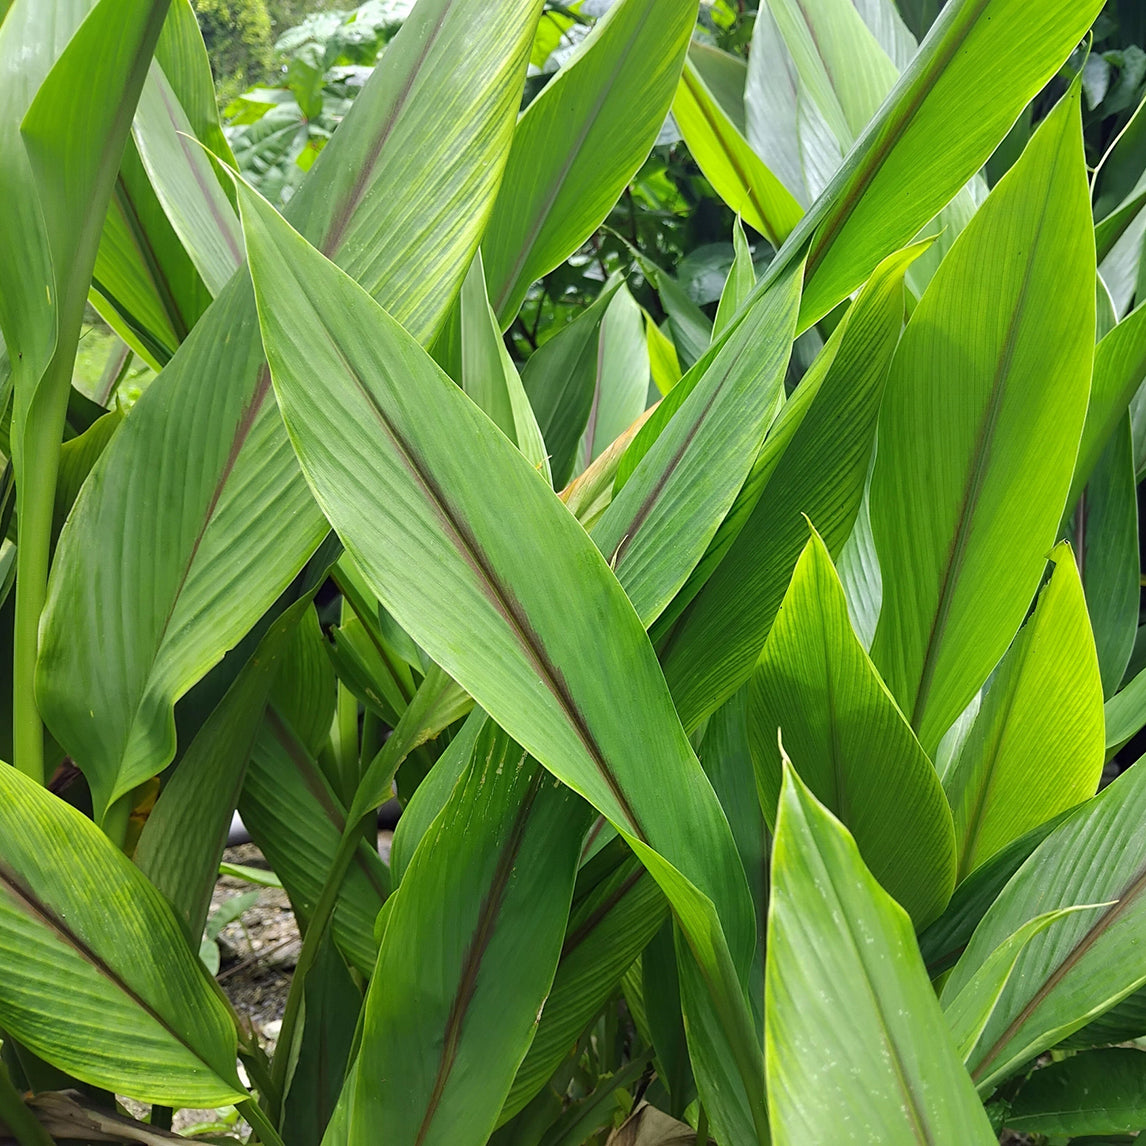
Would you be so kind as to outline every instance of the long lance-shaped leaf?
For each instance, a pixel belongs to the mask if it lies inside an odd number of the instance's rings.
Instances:
[[[681,729],[643,627],[604,559],[534,468],[370,297],[287,226],[253,191],[241,184],[240,200],[263,332],[280,407],[314,494],[385,607],[434,659],[526,750],[608,816],[657,878],[681,920],[738,1058],[741,1111],[750,1134],[762,1100],[751,1063],[754,1041],[743,1038],[746,1004],[738,975],[745,974],[756,941],[748,892],[726,819]],[[650,788],[643,780],[650,750],[666,782]],[[369,435],[338,442],[335,426],[373,426]],[[611,635],[607,646],[598,639],[603,626]]]
[[[1146,304],[1138,307],[1100,339],[1095,351],[1090,400],[1067,505],[1068,512],[1075,505],[1138,388],[1146,377]]]
[[[54,735],[81,765],[102,805],[162,768],[175,750],[171,705],[250,629],[296,574],[328,530],[299,472],[270,393],[249,280],[243,271],[229,284],[166,369],[143,396],[86,484],[60,540],[43,628],[38,696]],[[478,0],[421,0],[288,208],[291,218],[427,345],[448,311],[477,245],[508,151],[539,3],[516,0],[491,8]]]
[[[11,435],[21,535],[17,556],[17,613],[14,646],[14,736],[16,765],[37,778],[43,773],[42,728],[34,694],[35,657],[48,573],[54,495],[73,364],[99,236],[134,106],[167,9],[167,0],[103,0],[98,4],[72,3],[61,6],[26,3],[17,7],[0,27],[0,114],[5,171],[0,189],[12,212],[0,248],[0,323],[13,365],[14,391]]]
[[[801,206],[788,190],[756,154],[706,83],[699,70],[690,59],[685,62],[679,86],[673,102],[673,115],[696,162],[724,201],[777,248],[788,235],[803,213]]]
[[[511,324],[532,282],[555,267],[582,244],[605,217],[652,148],[668,111],[697,14],[697,0],[620,0],[605,15],[566,64],[527,109],[517,127],[503,183],[482,244],[491,303],[503,329]]]
[[[602,852],[601,859],[610,861],[611,869],[604,878],[597,876],[589,863],[580,871],[555,977],[530,1048],[517,1073],[498,1120],[506,1123],[538,1094],[569,1053],[571,1047],[617,988],[619,981],[666,919],[667,906],[662,892],[644,867],[630,854],[621,858]]]
[[[955,996],[997,947],[1023,924],[1046,911],[1084,904],[1111,904],[1100,911],[1073,914],[1034,938],[1026,945],[987,1023],[965,1061],[983,1092],[1146,982],[1146,970],[1140,954],[1146,931],[1146,840],[1139,828],[1146,810],[1146,771],[1134,766],[1057,827],[1022,866],[982,920],[944,989]]]
[[[918,246],[893,255],[877,270],[773,426],[742,489],[705,554],[653,632],[674,700],[686,728],[694,728],[748,680],[807,539],[807,514],[832,553],[838,553],[850,532],[862,499],[884,383],[903,321],[903,272],[920,250]]]
[[[212,296],[182,244],[153,189],[133,137],[127,142],[104,224],[93,274],[90,300],[97,311],[137,354],[157,370],[166,363],[210,304]]]
[[[346,812],[324,775],[281,716],[271,708],[254,744],[239,804],[242,820],[288,891],[295,912],[306,925],[318,901],[326,874],[331,867],[346,825]],[[332,938],[350,963],[364,975],[370,975],[379,949],[373,924],[390,891],[388,871],[373,848],[363,841],[355,851],[353,862],[340,888],[332,919]]]
[[[768,1088],[776,1146],[829,1142],[918,1146],[928,1143],[994,1144],[997,1139],[951,1041],[921,959],[910,920],[865,867],[852,837],[787,767],[781,794],[772,868],[765,1011]]]
[[[692,573],[741,488],[766,433],[783,402],[783,380],[789,359],[799,301],[800,269],[796,267],[755,304],[750,320],[737,328],[593,528],[592,539],[611,563],[644,625],[652,623]]]
[[[242,241],[237,217],[216,176],[208,155],[189,137],[193,128],[160,64],[153,62],[137,108],[132,135],[156,194],[185,249],[212,295],[219,293],[242,263]]]
[[[911,318],[893,363],[880,416],[879,446],[871,481],[871,521],[883,582],[883,604],[871,651],[873,659],[929,752],[972,698],[1010,643],[1037,589],[1065,502],[1087,405],[1093,349],[1093,243],[1077,90],[1062,100],[956,242]],[[1048,324],[1064,333],[1050,345],[1044,336]]]
[[[0,1021],[5,1031],[46,1060],[81,1079],[142,1100],[177,1105],[210,1106],[233,1102],[245,1097],[235,1073],[235,1030],[225,1002],[215,991],[164,898],[91,821],[8,766],[0,765],[0,952],[5,971],[0,981]]]
[[[807,787],[850,829],[868,868],[921,928],[938,916],[955,887],[956,849],[951,813],[936,772],[852,630],[842,586],[821,537],[812,530],[752,679],[749,709],[750,739],[761,805],[770,827],[774,827],[783,773],[778,731]]]
[[[424,837],[390,906],[384,938],[366,1002],[357,1071],[370,1085],[358,1087],[349,1114],[349,1143],[374,1143],[380,1125],[394,1144],[484,1144],[532,1038],[558,962],[584,833],[592,817],[588,806],[531,759],[496,726],[487,721],[466,775]]]
[[[1057,71],[1096,17],[1102,0],[1049,0],[1034,9],[1024,0],[962,0],[947,4],[921,46],[820,197],[788,237],[779,265],[807,249],[808,269],[800,322],[801,330],[822,316],[859,285],[882,258],[911,239],[981,167],[1030,100]]]
[[[1062,542],[1051,555],[1056,567],[1031,617],[1007,653],[993,677],[972,729],[943,781],[954,812],[961,878],[1021,834],[1095,794],[1105,757],[1102,691],[1097,658],[1079,575],[1069,546]]]

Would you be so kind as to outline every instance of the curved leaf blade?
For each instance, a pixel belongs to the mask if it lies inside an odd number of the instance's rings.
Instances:
[[[160,894],[89,820],[6,764],[0,767],[0,952],[6,972],[0,980],[0,1019],[6,1031],[46,1060],[85,1081],[143,1100],[174,1105],[209,1106],[246,1099],[235,1072],[235,1031],[226,1005],[211,984],[177,921]],[[61,1005],[61,983],[67,983],[66,1005]]]

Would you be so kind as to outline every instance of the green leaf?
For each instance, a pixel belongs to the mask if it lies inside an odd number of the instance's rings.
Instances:
[[[575,474],[584,470],[645,411],[647,402],[650,372],[647,345],[640,309],[626,286],[622,284],[612,298],[601,320],[594,389],[584,430],[576,452]]]
[[[1118,690],[1132,655],[1139,618],[1140,570],[1138,512],[1131,423],[1124,414],[1102,453],[1069,520],[1094,635],[1104,695],[1110,698]]]
[[[1086,409],[1093,351],[1093,273],[1092,236],[1077,91],[1061,101],[955,243],[912,316],[893,362],[880,417],[879,448],[871,480],[871,520],[883,583],[883,604],[871,651],[873,660],[929,752],[982,685],[1016,632],[1039,583],[1063,508]],[[1052,344],[1044,336],[1049,327],[1064,331]]]
[[[460,382],[464,390],[520,450],[532,464],[551,480],[548,458],[543,438],[521,380],[505,346],[488,300],[480,249],[463,284],[459,298],[461,359]]]
[[[1062,813],[1055,818],[1032,829],[999,851],[959,884],[942,915],[919,934],[920,948],[930,975],[935,978],[950,970],[958,960],[977,926],[1009,880],[1035,849],[1071,813]]]
[[[864,862],[888,893],[906,909],[918,928],[938,917],[954,890],[956,854],[951,817],[938,776],[852,630],[844,592],[823,542],[813,529],[757,665],[749,690],[749,736],[761,805],[770,828],[774,828],[784,772],[777,735],[809,790],[852,832]]]
[[[1079,905],[1044,913],[1029,920],[999,945],[957,992],[945,990],[940,998],[946,1020],[960,1056],[966,1058],[973,1048],[992,1014],[1022,952],[1031,939],[1071,913],[1078,911],[1094,911],[1106,905]]]
[[[531,283],[560,264],[595,231],[652,148],[668,111],[697,14],[697,0],[618,0],[520,118],[498,197],[482,243],[491,303],[503,330],[513,321]]]
[[[1073,508],[1116,430],[1131,400],[1146,376],[1146,304],[1133,311],[1100,340],[1095,350],[1090,401],[1067,505],[1068,510]]]
[[[753,304],[750,320],[739,326],[705,368],[700,366],[661,404],[668,420],[625,482],[590,534],[612,567],[646,627],[663,611],[699,562],[741,488],[766,433],[783,402],[783,380],[788,363],[799,303],[800,272],[798,267]],[[624,459],[635,452],[631,446]]]
[[[498,1122],[505,1123],[539,1093],[568,1054],[572,1045],[615,992],[622,975],[630,967],[667,917],[665,896],[649,874],[618,840],[619,848],[603,850],[597,862],[590,861],[580,870],[556,974],[530,1048],[516,1075]]]
[[[1139,954],[1146,928],[1146,841],[1137,827],[1146,811],[1146,770],[1132,767],[1067,819],[1038,848],[1014,876],[983,919],[944,989],[956,995],[1000,944],[1027,921],[1046,912],[1083,904],[1113,904],[1101,911],[1074,914],[1030,940],[1022,952],[996,1006],[966,1062],[983,1093],[1146,982],[1146,973]]]
[[[914,1144],[925,1142],[996,1143],[988,1119],[944,1029],[944,1021],[920,957],[910,920],[865,867],[851,834],[815,800],[790,767],[785,769],[773,857],[765,1008],[767,1081],[774,1140],[779,1145],[818,1142]]]
[[[349,1113],[348,1144],[376,1142],[379,1125],[396,1141],[482,1145],[491,1133],[518,1066],[528,1048],[557,965],[583,837],[591,818],[587,806],[531,759],[489,721],[476,745],[472,764],[417,849],[395,897],[365,1006],[361,1047],[355,1068],[370,1085],[357,1087]]]
[[[175,231],[211,294],[217,296],[243,261],[241,233],[237,217],[215,175],[210,159],[191,136],[192,126],[159,64],[153,62],[135,115],[133,137],[155,193]]]
[[[749,897],[726,819],[684,736],[642,625],[599,552],[535,470],[387,313],[280,220],[268,205],[242,184],[239,197],[265,343],[282,415],[316,497],[383,604],[403,628],[527,751],[607,815],[650,869],[678,912],[700,966],[711,976],[706,988],[740,1057],[739,1083],[750,1088],[734,1100],[742,1113],[753,1110],[751,1050],[738,1023],[746,1006],[738,976],[744,974],[756,940]],[[649,744],[655,744],[665,783],[652,791],[642,781]],[[348,424],[377,426],[370,438],[341,441],[334,428]],[[607,646],[598,640],[602,627],[611,634]]]
[[[880,260],[912,238],[982,166],[1028,102],[1056,72],[1085,33],[1101,7],[1101,0],[1048,0],[1033,11],[1026,0],[963,0],[947,4],[924,42],[821,195],[784,245],[793,258],[808,244],[808,284],[802,304],[801,329],[823,316],[860,284]]]
[[[41,638],[38,702],[55,736],[82,766],[103,805],[165,766],[175,750],[171,706],[245,634],[295,576],[328,531],[299,471],[270,391],[248,278],[242,273],[230,283],[162,374],[145,393],[86,484],[58,547]],[[454,301],[483,229],[510,143],[539,5],[536,0],[509,0],[492,10],[480,0],[420,0],[343,122],[287,208],[293,222],[331,254],[427,345]]]
[[[536,416],[550,460],[553,483],[559,489],[566,485],[573,473],[579,446],[587,424],[597,385],[598,365],[601,355],[601,329],[612,301],[622,284],[619,278],[605,286],[596,300],[529,357],[522,371],[522,382]]]
[[[717,337],[740,309],[751,293],[755,285],[756,279],[751,250],[738,216],[734,221],[733,232],[734,260],[720,298],[713,328],[713,336]]]
[[[672,108],[674,117],[693,157],[703,173],[726,204],[777,248],[785,240],[803,213],[799,203],[757,155],[708,87],[690,58],[685,63]]]
[[[5,764],[0,771],[0,953],[7,972],[0,981],[0,1022],[7,1033],[54,1065],[87,1082],[145,1101],[182,1106],[215,1106],[246,1098],[235,1073],[235,1032],[227,1006],[215,990],[162,896],[87,818]],[[61,984],[67,983],[66,1005],[61,1005]]]
[[[1054,1136],[1135,1132],[1146,1125],[1146,1055],[1139,1049],[1111,1048],[1078,1055],[1049,1065],[1035,1072],[1011,1102],[1005,1125],[1018,1132]]]
[[[961,879],[1022,833],[1095,794],[1105,758],[1101,679],[1086,603],[1073,554],[1065,541],[1053,550],[1054,571],[1033,612],[992,677],[974,724],[943,781],[954,815]]]
[[[165,896],[191,939],[197,940],[202,932],[232,816],[238,802],[247,763],[263,720],[267,699],[301,608],[297,605],[277,621],[218,706],[194,737],[143,827],[133,856],[138,867]]]
[[[346,822],[346,812],[330,784],[282,718],[272,708],[258,734],[245,777],[239,807],[242,820],[287,891],[296,914],[305,926],[321,893],[327,872],[333,863]],[[374,966],[379,946],[374,934],[374,922],[390,891],[389,873],[373,847],[363,841],[341,886],[333,917],[332,932],[335,942],[352,966],[368,977]]]
[[[884,383],[903,321],[903,271],[920,250],[916,247],[890,257],[873,276],[773,425],[743,488],[696,569],[653,632],[674,700],[686,728],[693,728],[748,680],[808,537],[805,513],[823,537],[830,553],[837,553],[851,531],[863,493]]]

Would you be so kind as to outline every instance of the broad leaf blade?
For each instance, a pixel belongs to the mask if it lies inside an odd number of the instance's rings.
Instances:
[[[127,430],[102,457],[77,504],[57,550],[41,642],[39,701],[52,732],[84,769],[103,803],[161,769],[174,753],[171,705],[242,637],[296,575],[328,530],[305,485],[273,403],[248,278],[240,272],[198,324],[189,340],[133,409]],[[479,241],[510,143],[537,12],[538,0],[511,0],[492,11],[479,0],[420,0],[303,185],[288,206],[291,219],[350,271],[419,338],[429,344],[448,311]]]
[[[235,1102],[245,1096],[235,1074],[235,1032],[227,1007],[209,981],[166,902],[141,874],[87,818],[5,764],[0,766],[0,945],[6,970],[0,985],[0,1021],[8,1033],[51,1063],[84,1080],[142,1100],[175,1105],[206,1106]]]
[[[766,1064],[774,1141],[780,1146],[829,1141],[914,1146],[925,1142],[996,1143],[989,1121],[943,1027],[943,1019],[919,955],[910,921],[864,866],[851,835],[815,799],[790,769],[786,769],[773,856],[766,989]]]
[[[752,679],[749,704],[750,740],[761,804],[770,826],[774,828],[783,772],[778,733],[802,780],[821,802],[851,830],[865,865],[921,928],[939,915],[954,889],[956,852],[950,812],[936,772],[851,629],[844,592],[823,542],[814,531],[799,562]]]
[[[756,939],[744,874],[722,811],[684,736],[644,629],[604,559],[538,473],[371,298],[283,223],[268,206],[243,184],[240,199],[266,345],[282,414],[315,495],[385,607],[434,659],[523,747],[610,818],[653,872],[688,927],[697,960],[711,975],[712,1002],[725,1010],[725,1031],[746,1006],[737,974],[744,974]],[[639,780],[650,744],[672,782],[654,792]],[[353,447],[333,435],[331,427],[354,424],[377,427]],[[608,646],[597,639],[602,624],[611,634]]]
[[[571,59],[526,110],[517,127],[502,186],[482,244],[491,303],[503,329],[513,320],[531,283],[564,261],[598,226],[652,148],[668,111],[697,13],[697,0],[619,0],[599,22]]]
[[[883,582],[883,605],[872,648],[873,659],[929,753],[982,684],[1013,636],[1039,583],[1063,508],[1087,405],[1093,349],[1093,249],[1078,100],[1076,93],[1062,100],[956,242],[911,318],[892,367],[880,418],[880,436],[870,493],[872,526]],[[1064,331],[1051,345],[1045,338],[1047,326]]]
[[[355,1067],[371,1085],[358,1088],[350,1114],[349,1143],[374,1143],[380,1124],[396,1141],[482,1145],[492,1130],[515,1073],[528,1048],[557,965],[583,836],[591,818],[588,807],[509,740],[492,722],[487,722],[468,770],[415,853],[392,904],[363,1019],[362,1047]]]

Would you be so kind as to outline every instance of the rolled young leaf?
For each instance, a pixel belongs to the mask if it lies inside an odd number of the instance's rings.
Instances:
[[[943,1018],[921,960],[909,919],[866,869],[851,835],[813,796],[789,766],[785,768],[773,855],[765,1007],[767,1080],[774,1140],[778,1146],[825,1142],[914,1146],[921,1142],[965,1143],[986,1146],[997,1141],[984,1110],[944,1028]]]
[[[919,929],[941,913],[955,886],[956,849],[951,814],[936,772],[852,630],[843,590],[822,539],[813,531],[799,562],[749,687],[749,737],[763,813],[773,829],[784,771],[777,733],[803,782],[851,832],[867,867],[890,895],[906,909]]]
[[[744,873],[722,810],[684,735],[643,627],[601,554],[537,472],[403,330],[362,289],[308,244],[245,184],[240,184],[240,202],[263,334],[281,411],[312,490],[378,597],[402,627],[527,751],[609,817],[652,872],[678,911],[738,1068],[737,1117],[750,1128],[763,1116],[742,983],[755,943],[755,929]],[[650,750],[667,782],[651,788],[645,781]],[[611,634],[607,645],[598,640],[602,626]],[[363,430],[344,439],[347,426]]]
[[[52,1064],[85,1081],[143,1101],[183,1106],[216,1106],[247,1098],[235,1073],[236,1036],[230,1012],[191,949],[179,923],[161,895],[90,820],[7,765],[0,765],[0,956],[6,971],[0,979],[0,1024],[6,1032]]]
[[[883,605],[870,653],[929,754],[983,683],[1016,632],[1039,583],[1065,501],[1086,411],[1093,351],[1094,279],[1093,243],[1077,88],[1050,114],[956,242],[913,314],[893,361],[880,418],[879,446],[871,481],[871,521],[883,581]],[[1063,331],[1052,343],[1044,337],[1048,326]]]

